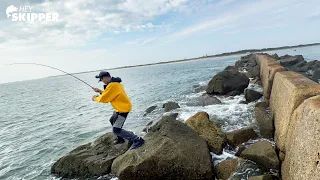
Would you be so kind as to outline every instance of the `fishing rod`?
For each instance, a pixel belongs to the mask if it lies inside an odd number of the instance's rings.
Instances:
[[[73,77],[82,82],[93,89],[95,88],[89,84],[81,79],[67,72],[57,68],[50,66],[42,64],[32,63],[14,63],[10,64],[5,64],[9,66],[14,65],[34,65],[46,67],[56,70],[57,70],[66,74],[67,75],[69,75]]]

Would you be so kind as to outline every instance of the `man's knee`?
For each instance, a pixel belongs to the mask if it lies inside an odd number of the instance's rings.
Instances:
[[[120,133],[122,129],[121,128],[113,127],[113,131],[115,134],[119,134]]]

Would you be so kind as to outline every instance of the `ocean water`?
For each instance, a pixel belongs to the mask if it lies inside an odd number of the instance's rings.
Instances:
[[[113,111],[110,105],[94,103],[90,99],[95,94],[90,88],[70,76],[61,76],[7,84],[0,84],[0,179],[14,180],[19,179],[35,179],[39,180],[54,179],[50,174],[50,168],[56,160],[78,146],[91,141],[111,130],[109,119]],[[207,83],[217,73],[229,65],[233,65],[241,56],[233,56],[220,58],[178,63],[114,70],[109,72],[114,76],[121,77],[126,90],[133,103],[133,109],[123,127],[143,136],[142,130],[149,121],[157,121],[164,113],[161,105],[169,100],[178,102],[182,108],[172,111],[179,113],[178,119],[184,121],[199,111],[205,111],[209,113],[212,120],[217,122],[225,132],[251,125],[254,121],[252,113],[254,103],[244,104],[239,103],[244,99],[243,95],[234,97],[217,96],[224,103],[205,107],[195,106],[188,106],[188,102],[204,93],[195,93],[193,86],[198,84],[202,85]],[[290,54],[302,54],[307,60],[320,59],[320,47],[310,47],[293,50],[276,51],[279,55]],[[103,88],[94,77],[99,72],[76,75],[96,87]],[[143,116],[145,109],[153,105],[158,105],[157,109],[147,116]],[[251,87],[261,91],[260,87]]]

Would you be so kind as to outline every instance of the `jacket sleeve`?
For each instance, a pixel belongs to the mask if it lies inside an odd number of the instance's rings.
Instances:
[[[113,84],[109,84],[106,89],[102,92],[102,94],[94,99],[95,102],[108,103],[113,100],[116,96],[118,96],[120,92],[115,84],[111,83]]]

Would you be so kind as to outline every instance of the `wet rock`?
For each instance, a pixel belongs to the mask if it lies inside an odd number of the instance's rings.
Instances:
[[[253,176],[249,177],[249,179],[247,180],[278,180],[279,178],[270,174],[266,174],[266,175],[257,176]]]
[[[316,80],[320,80],[320,69],[318,69],[313,72],[312,79]]]
[[[179,104],[175,102],[170,101],[166,103],[163,105],[163,107],[165,110],[165,112],[168,112],[175,109],[180,108]]]
[[[249,78],[245,75],[236,70],[227,70],[219,73],[212,78],[208,85],[207,92],[209,94],[226,94],[228,93],[236,90],[242,93],[249,83]]]
[[[264,102],[257,102],[254,108],[254,116],[258,124],[260,131],[260,133],[263,138],[267,138],[267,139],[275,137],[274,136],[274,124],[273,119],[271,114],[268,110],[267,108],[267,104]]]
[[[252,127],[248,127],[250,128],[244,128],[230,132],[226,133],[226,136],[229,144],[234,147],[238,146],[238,145],[248,141],[248,140],[252,139],[256,139],[258,137],[256,133],[255,132]]]
[[[144,138],[145,140],[145,144],[136,150],[131,150],[122,155],[115,160],[112,165],[112,173],[116,175],[119,179],[128,179],[132,180],[149,179],[166,179],[170,180],[183,179],[212,179],[214,175],[212,168],[212,163],[211,156],[207,147],[207,143],[194,131],[184,123],[176,120],[168,116],[164,116],[160,121],[153,126]]]
[[[286,56],[282,56],[280,60],[280,64],[285,67],[293,66],[294,65],[300,62],[303,62],[304,60],[303,56],[301,55],[292,56],[288,55],[284,55]]]
[[[190,127],[196,132],[204,139],[208,142],[209,148],[210,150],[216,154],[221,154],[225,145],[226,145],[226,136],[224,132],[223,133],[219,127],[213,122],[209,120],[209,115],[205,112],[198,112],[198,113],[191,117],[186,121],[186,124]]]
[[[92,143],[90,143],[81,146],[73,150],[68,154],[60,159],[53,165],[51,169],[51,173],[64,178],[86,178],[105,175],[110,173],[112,163],[116,157],[120,156],[128,150],[129,146],[127,142],[123,144],[113,145],[113,141],[115,140],[116,136],[112,133],[107,133],[102,136]]]
[[[155,105],[153,106],[152,106],[146,109],[145,111],[145,115],[150,113],[156,109],[158,107]]]
[[[244,92],[245,98],[247,102],[252,102],[257,100],[261,98],[263,95],[262,93],[255,91],[251,89],[246,88]]]
[[[240,158],[237,158],[233,159],[228,159],[223,161],[216,165],[215,170],[216,168],[216,173],[219,180],[237,180],[246,179],[246,177],[259,175],[263,175],[263,171],[254,163],[250,161]]]
[[[274,148],[269,142],[265,141],[259,141],[250,146],[241,153],[240,157],[251,160],[259,164],[265,168],[268,169],[278,169],[279,167],[279,160],[276,153]]]
[[[192,100],[192,102],[187,103],[187,105],[192,106],[206,106],[215,104],[219,104],[222,102],[219,99],[213,96],[207,95],[209,94],[203,94],[205,95],[196,98]]]

